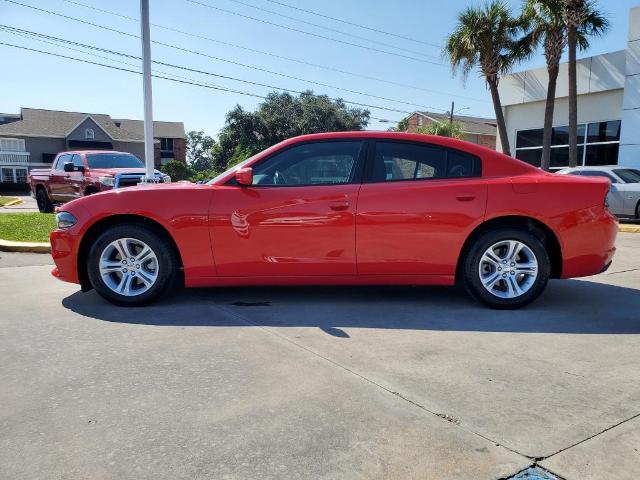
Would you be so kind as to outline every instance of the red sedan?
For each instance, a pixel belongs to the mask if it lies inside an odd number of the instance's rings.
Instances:
[[[58,209],[58,228],[51,234],[52,254],[56,264],[52,275],[81,285],[83,291],[93,288],[106,299],[120,305],[142,305],[161,297],[180,281],[188,287],[245,285],[344,285],[364,284],[463,285],[473,297],[494,308],[518,308],[538,298],[549,279],[595,275],[610,266],[618,224],[604,204],[609,185],[605,179],[547,174],[530,165],[479,146],[448,138],[402,133],[348,132],[310,135],[289,139],[260,153],[203,185],[183,184],[153,185],[107,192],[73,201]]]

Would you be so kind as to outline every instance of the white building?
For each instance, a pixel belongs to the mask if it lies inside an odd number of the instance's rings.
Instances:
[[[582,59],[577,62],[578,120],[578,163],[582,165],[604,165],[619,164],[640,168],[640,6],[630,10],[627,49]],[[548,78],[546,67],[511,74],[503,78],[499,86],[512,155],[539,167],[541,159],[543,122]],[[554,114],[551,165],[552,169],[568,166],[568,80],[567,63],[560,65]]]

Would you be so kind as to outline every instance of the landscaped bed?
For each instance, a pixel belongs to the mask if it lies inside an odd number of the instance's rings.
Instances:
[[[4,206],[7,204],[15,201],[17,200],[19,200],[15,197],[0,196],[0,207]]]
[[[55,214],[33,213],[0,213],[0,239],[5,240],[31,242],[48,242],[50,233],[55,227]]]

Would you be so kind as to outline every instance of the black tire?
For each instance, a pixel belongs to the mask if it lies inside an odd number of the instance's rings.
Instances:
[[[36,192],[36,199],[38,208],[41,213],[53,213],[53,205],[49,198],[47,193],[44,188],[39,188]]]
[[[550,275],[550,261],[549,256],[541,240],[536,236],[524,230],[513,228],[499,228],[479,236],[472,244],[464,260],[462,280],[467,292],[475,299],[493,308],[500,309],[515,309],[520,308],[532,302],[542,293],[548,282]],[[489,291],[483,284],[481,280],[480,267],[482,256],[490,247],[502,241],[512,240],[520,242],[527,246],[533,254],[537,263],[537,275],[526,291],[518,296],[507,298],[503,298]],[[508,287],[504,281],[498,280],[497,288]],[[508,264],[504,270],[510,270]],[[499,275],[508,278],[504,273]]]
[[[141,306],[149,304],[161,296],[165,296],[176,283],[179,270],[179,261],[173,246],[164,233],[148,226],[137,224],[121,224],[108,229],[98,236],[89,250],[87,265],[87,271],[90,282],[96,291],[104,298],[110,302],[120,306]],[[100,272],[100,264],[101,256],[107,247],[116,240],[126,238],[135,239],[145,243],[157,257],[157,276],[154,283],[143,293],[128,296],[118,293],[108,286]],[[120,272],[116,272],[112,275],[121,276]]]
[[[638,220],[640,220],[640,201],[639,201],[636,207],[636,211],[635,212],[637,221]]]

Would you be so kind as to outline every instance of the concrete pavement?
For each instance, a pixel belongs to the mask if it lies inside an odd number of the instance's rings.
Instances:
[[[0,291],[4,292],[0,322],[0,478],[439,478],[505,478],[536,462],[565,479],[633,478],[640,466],[640,234],[620,234],[616,259],[608,273],[582,280],[552,281],[540,301],[521,311],[503,312],[484,309],[455,288],[291,288],[211,289],[180,292],[160,304],[142,309],[116,308],[103,301],[93,292],[81,294],[76,286],[53,280],[38,258],[0,252]]]

